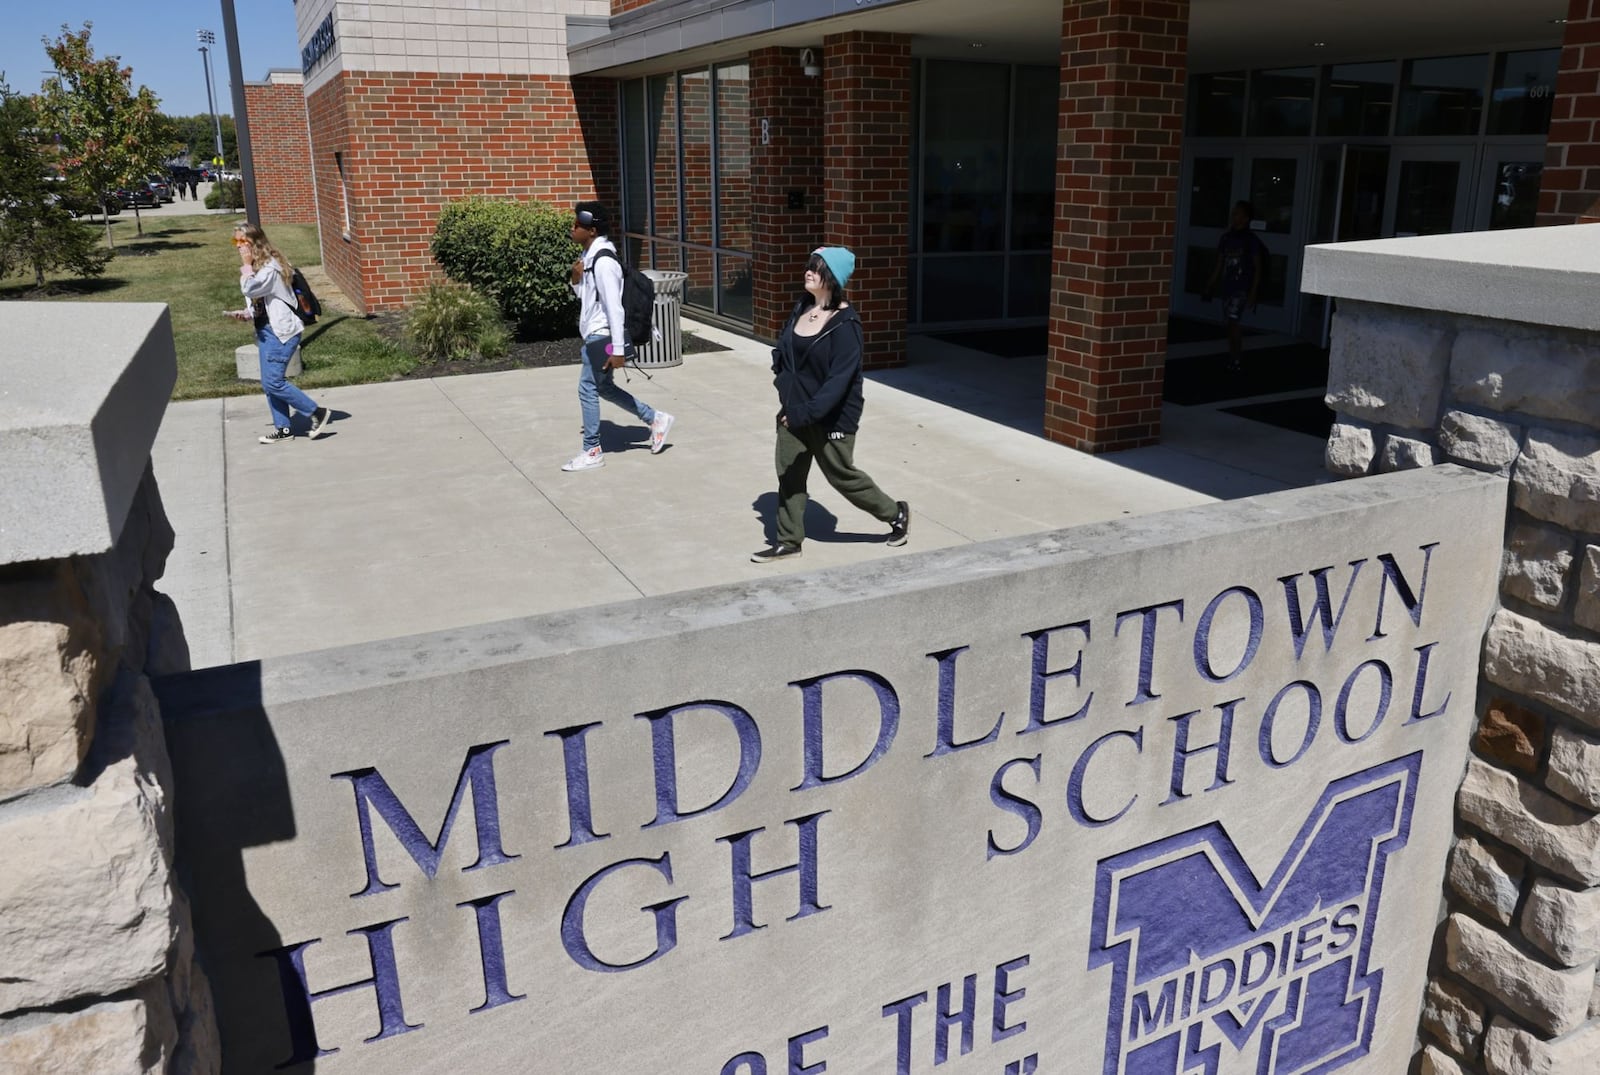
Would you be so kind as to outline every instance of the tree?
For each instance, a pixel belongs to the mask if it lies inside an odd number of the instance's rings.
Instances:
[[[107,193],[120,186],[143,181],[147,175],[160,169],[173,147],[162,138],[158,123],[159,101],[147,87],[132,88],[132,69],[121,65],[119,56],[96,58],[90,41],[91,23],[86,21],[76,34],[64,23],[60,39],[42,39],[57,74],[45,80],[39,99],[41,124],[57,140],[68,175],[105,207]],[[113,246],[109,214],[106,220],[107,246]],[[136,224],[142,236],[142,223],[135,208]]]
[[[0,279],[32,269],[37,287],[44,287],[45,273],[63,268],[82,278],[102,273],[110,252],[98,249],[93,232],[75,221],[51,188],[61,186],[49,177],[53,148],[45,142],[39,128],[37,113],[30,99],[17,95],[0,79],[0,192]]]
[[[216,155],[216,141],[211,116],[207,114],[169,117],[175,129],[175,139],[180,147],[178,153],[187,155],[191,165],[212,160]],[[222,134],[223,156],[228,162],[238,162],[236,130],[232,116],[222,114],[219,119]]]

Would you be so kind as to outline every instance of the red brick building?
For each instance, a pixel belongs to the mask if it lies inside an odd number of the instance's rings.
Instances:
[[[308,119],[302,77],[298,71],[274,69],[263,81],[245,83],[245,99],[256,175],[257,197],[262,224],[269,226],[276,223],[312,224],[318,222],[314,184],[312,178]]]
[[[1256,327],[1315,339],[1327,310],[1297,287],[1303,247],[1313,242],[1570,221],[1592,211],[1600,192],[1596,139],[1600,0],[1529,0],[1516,4],[1350,0],[1332,17],[1318,5],[1224,3],[1220,0],[733,0],[583,0],[486,6],[454,0],[378,5],[302,0],[297,5],[324,262],[340,287],[373,311],[406,305],[435,273],[426,243],[441,206],[467,194],[567,202],[594,195],[620,209],[619,239],[639,265],[686,271],[689,309],[766,336],[775,333],[794,300],[805,252],[825,242],[851,246],[859,257],[851,292],[867,326],[869,364],[904,363],[908,331],[1045,329],[1044,429],[1051,438],[1096,452],[1157,440],[1170,315],[1215,320],[1218,308],[1202,296],[1232,203],[1249,199],[1268,257]]]

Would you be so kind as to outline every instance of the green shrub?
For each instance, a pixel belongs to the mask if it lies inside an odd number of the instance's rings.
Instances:
[[[425,358],[435,360],[452,360],[494,359],[505,354],[509,345],[510,335],[493,300],[466,285],[445,283],[432,285],[408,313],[405,328],[406,340]]]
[[[238,209],[244,206],[243,184],[241,180],[222,180],[214,183],[210,191],[206,194],[204,206],[208,209]]]
[[[442,212],[432,240],[432,252],[439,265],[451,279],[469,285],[494,298],[507,318],[517,323],[521,332],[535,338],[559,338],[573,333],[578,305],[569,285],[571,263],[580,253],[570,236],[570,213],[541,202],[524,203],[473,198],[449,204]]]

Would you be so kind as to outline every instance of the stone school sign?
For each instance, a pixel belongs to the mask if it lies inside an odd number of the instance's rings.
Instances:
[[[231,1071],[657,1073],[741,1075],[951,1072],[1150,1075],[1404,1071],[1411,1055],[1458,785],[1470,736],[1480,640],[1495,590],[1506,492],[1502,480],[1443,467],[824,572],[197,673],[161,684],[177,781],[179,869],[192,896]]]

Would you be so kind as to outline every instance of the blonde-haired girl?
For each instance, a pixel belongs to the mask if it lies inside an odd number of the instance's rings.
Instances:
[[[332,413],[319,405],[286,378],[286,368],[299,345],[303,325],[297,313],[297,301],[289,283],[294,269],[288,259],[272,244],[260,226],[247,222],[237,225],[232,239],[240,257],[240,286],[250,307],[236,316],[253,320],[258,347],[261,383],[273,422],[273,432],[258,438],[263,445],[292,440],[291,409],[310,417],[309,438],[315,439],[325,434]]]

